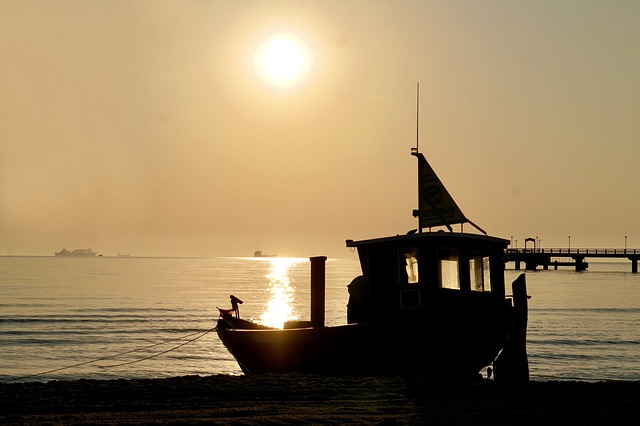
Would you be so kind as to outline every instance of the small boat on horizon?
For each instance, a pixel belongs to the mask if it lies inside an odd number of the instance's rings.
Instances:
[[[231,294],[231,309],[220,309],[216,332],[244,373],[293,373],[380,375],[418,375],[440,379],[477,379],[487,367],[487,376],[504,381],[528,381],[529,375],[526,342],[528,306],[524,273],[513,282],[511,295],[506,294],[503,253],[510,240],[489,236],[463,214],[422,154],[412,148],[412,155],[418,158],[418,209],[413,211],[419,226],[405,234],[356,241],[346,239],[346,246],[357,251],[362,271],[348,286],[347,324],[335,326],[325,326],[325,256],[311,257],[311,298],[310,321],[285,322],[283,329],[270,327],[240,317],[238,306],[243,301]],[[469,223],[482,233],[466,233],[461,230],[464,223]],[[461,232],[454,232],[451,224],[460,224]],[[446,227],[448,231],[431,231],[435,227]]]
[[[277,257],[277,254],[266,254],[261,251],[262,250],[256,250],[254,253],[254,257]]]

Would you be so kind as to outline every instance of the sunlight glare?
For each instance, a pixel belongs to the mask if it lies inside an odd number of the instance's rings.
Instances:
[[[270,273],[266,276],[269,280],[269,289],[271,296],[265,307],[265,311],[260,318],[261,323],[272,327],[283,328],[285,321],[298,320],[293,308],[294,298],[294,289],[291,285],[288,274],[290,267],[300,262],[300,259],[288,258],[275,258],[271,260]]]
[[[282,88],[293,86],[303,80],[310,68],[311,64],[311,56],[304,42],[295,36],[284,34],[280,34],[271,37],[259,48],[256,54],[256,67],[260,75],[273,85]]]

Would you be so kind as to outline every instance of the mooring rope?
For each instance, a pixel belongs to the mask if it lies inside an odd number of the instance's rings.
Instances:
[[[196,332],[143,347],[87,361],[76,364],[29,375],[25,376],[0,380],[0,382],[8,382],[26,379],[53,373],[90,364],[122,356],[128,354],[145,350],[174,341],[184,339],[199,334],[199,335],[174,347],[156,354],[136,360],[123,363],[100,366],[102,368],[109,368],[127,365],[148,360],[175,350],[199,339],[211,332],[215,330],[215,327],[204,331],[200,330]]]
[[[157,357],[159,356],[175,350],[192,342],[199,339],[215,329],[211,329],[203,332],[203,333],[196,337],[187,341],[167,350],[136,360],[115,364],[100,366],[100,368],[110,368],[128,365],[140,362]],[[185,337],[192,336],[190,335],[186,336],[182,336]]]

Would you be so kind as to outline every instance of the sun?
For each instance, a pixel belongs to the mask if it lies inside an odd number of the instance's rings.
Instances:
[[[290,34],[278,34],[269,37],[256,51],[255,60],[255,66],[260,76],[270,84],[279,88],[287,88],[298,84],[305,79],[308,74],[311,67],[311,55],[305,43],[299,38]]]

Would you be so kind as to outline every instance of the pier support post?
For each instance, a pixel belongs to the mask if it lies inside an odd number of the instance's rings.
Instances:
[[[575,271],[578,272],[586,270],[588,267],[588,263],[584,261],[584,257],[580,256],[576,257],[574,257],[575,263]]]
[[[324,256],[310,257],[311,265],[311,323],[312,327],[324,327],[325,317],[325,265],[327,257]]]
[[[631,262],[632,262],[632,266],[631,271],[633,273],[637,273],[638,271],[638,258],[633,257],[635,258],[630,258]]]

